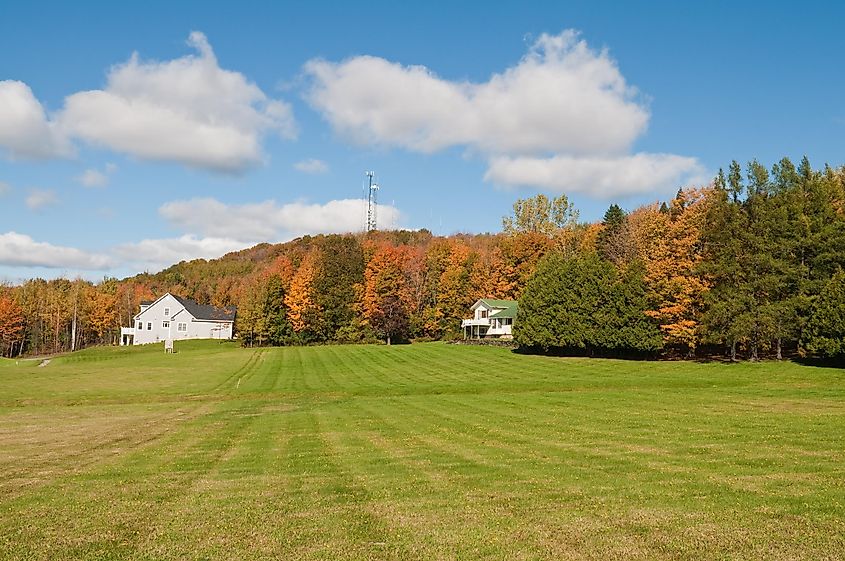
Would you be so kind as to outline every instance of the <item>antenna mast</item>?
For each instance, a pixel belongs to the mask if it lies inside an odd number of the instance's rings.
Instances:
[[[377,197],[379,186],[374,182],[375,172],[371,171],[368,171],[364,173],[368,179],[369,185],[367,193],[367,211],[366,232],[377,230]]]

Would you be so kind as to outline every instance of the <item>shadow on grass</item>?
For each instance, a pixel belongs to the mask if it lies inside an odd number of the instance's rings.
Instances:
[[[806,366],[810,366],[822,368],[826,368],[841,369],[845,368],[845,357],[829,358],[803,357],[798,357],[792,360],[794,362]]]
[[[545,348],[537,346],[517,346],[512,352],[523,355],[537,355],[559,357],[569,357],[588,358],[611,359],[637,361],[654,361],[665,359],[659,353],[653,352],[639,352],[627,350],[614,350],[590,348],[566,347],[555,347]]]

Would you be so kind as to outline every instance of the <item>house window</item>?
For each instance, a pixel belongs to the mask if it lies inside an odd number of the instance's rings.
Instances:
[[[181,322],[177,324],[177,331],[182,332],[186,332],[187,330],[187,323]]]
[[[165,307],[164,310],[164,315],[165,317],[169,317],[170,315],[170,309],[169,307]]]
[[[139,321],[137,321],[137,329],[139,330],[143,330],[143,322]]]
[[[486,319],[487,317],[487,310],[481,310],[480,312],[480,316],[478,316],[482,319]]]
[[[169,328],[169,321],[163,321],[162,324],[162,328],[166,329]]]
[[[148,322],[147,325],[147,330],[151,330],[153,329],[152,324],[153,326],[152,322]]]

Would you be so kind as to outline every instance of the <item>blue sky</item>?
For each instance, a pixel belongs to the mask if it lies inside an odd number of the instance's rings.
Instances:
[[[437,233],[497,231],[516,197],[567,192],[586,220],[598,219],[611,201],[629,208],[671,195],[680,185],[705,181],[729,161],[756,158],[768,165],[785,155],[797,160],[806,153],[814,165],[844,163],[845,95],[843,8],[839,3],[660,3],[532,2],[424,3],[207,2],[81,3],[3,2],[0,15],[0,278],[14,282],[30,276],[80,275],[94,279],[156,270],[181,259],[213,256],[262,241],[283,241],[299,234],[359,229],[362,225],[360,198],[364,170],[376,170],[381,186],[381,226],[426,227]]]

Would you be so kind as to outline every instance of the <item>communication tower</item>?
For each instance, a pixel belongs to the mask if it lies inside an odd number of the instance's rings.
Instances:
[[[373,231],[377,230],[377,196],[379,189],[379,185],[374,182],[375,172],[371,171],[366,171],[365,175],[368,181],[368,186],[366,194],[367,208],[366,224],[365,231]]]

